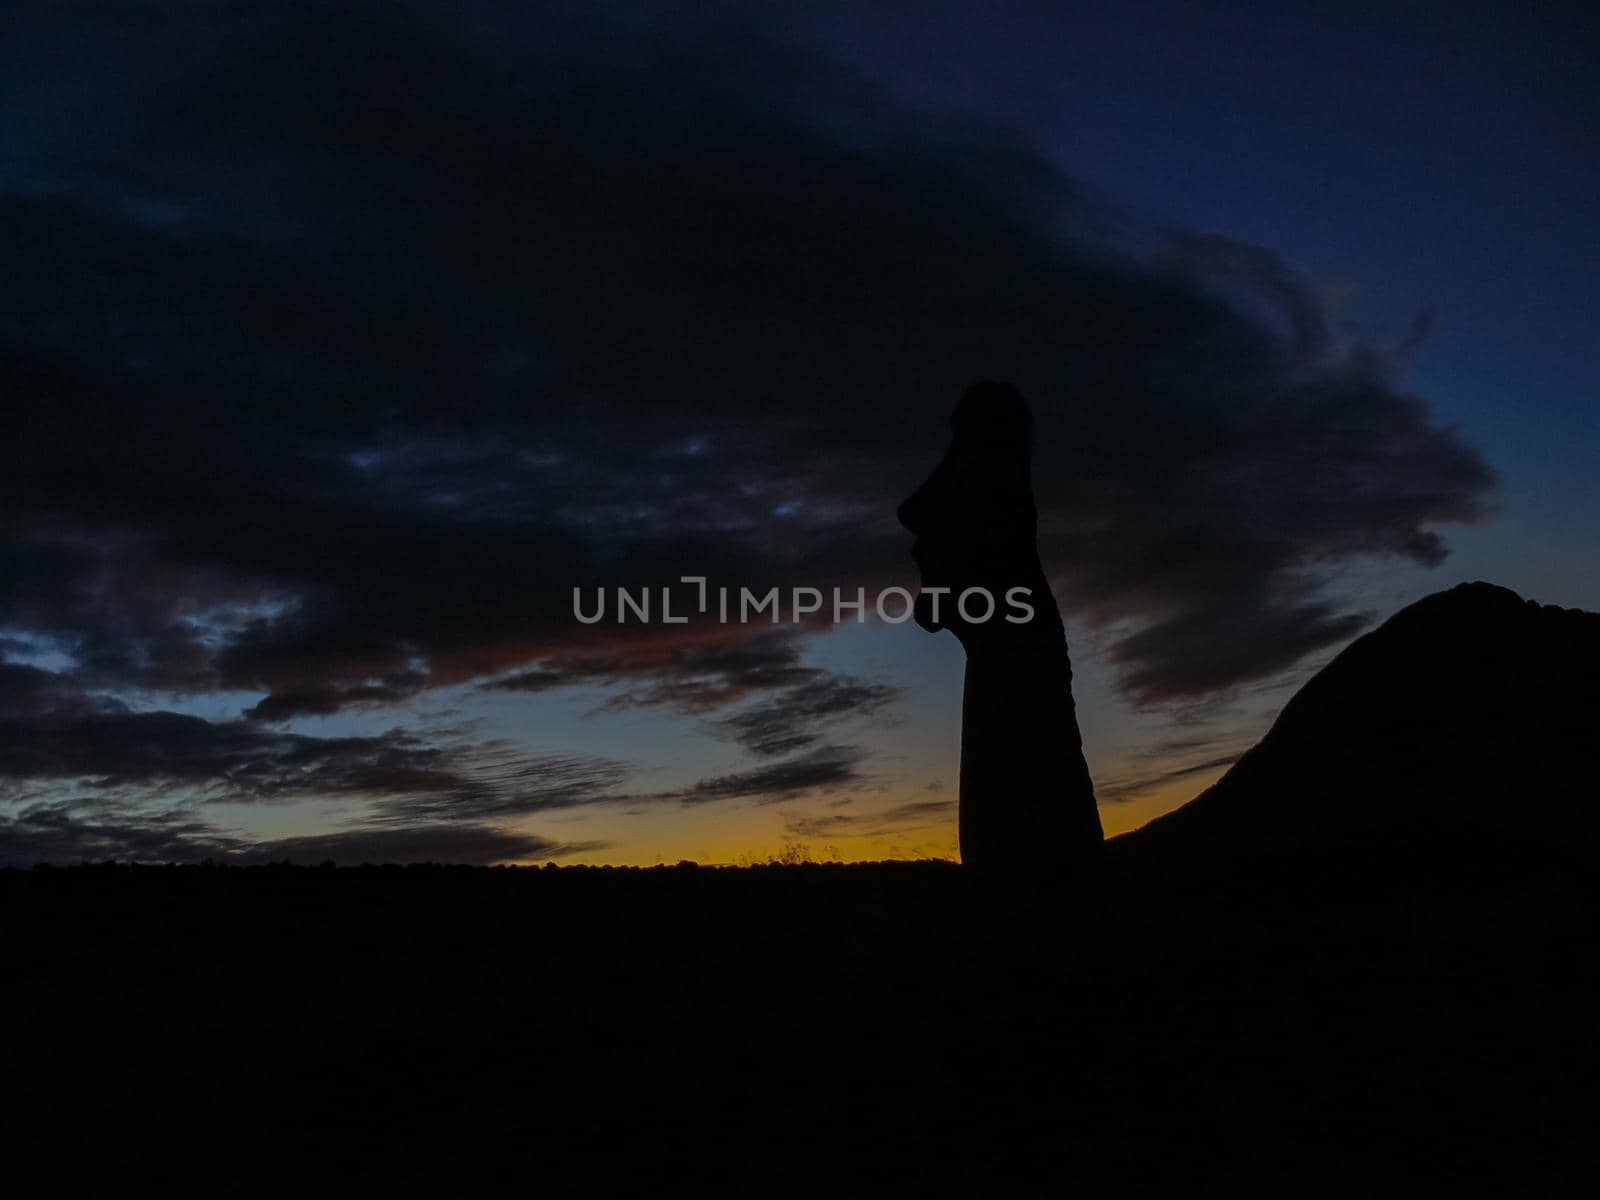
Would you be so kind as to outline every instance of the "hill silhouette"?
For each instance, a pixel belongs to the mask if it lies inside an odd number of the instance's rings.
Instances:
[[[1504,588],[1477,581],[1427,596],[1352,643],[1294,695],[1265,736],[1213,786],[1186,805],[1121,839],[1124,853],[1144,851],[1348,856],[1507,853],[1514,846],[1593,858],[1600,818],[1594,802],[1594,738],[1600,730],[1600,614],[1540,605]]]

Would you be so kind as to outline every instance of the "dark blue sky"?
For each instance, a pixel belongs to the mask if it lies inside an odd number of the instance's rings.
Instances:
[[[1334,300],[1338,314],[1393,342],[1403,342],[1422,313],[1427,335],[1410,357],[1409,381],[1439,413],[1485,447],[1503,476],[1503,514],[1491,524],[1454,534],[1451,574],[1492,577],[1552,603],[1600,608],[1600,402],[1600,358],[1592,346],[1600,307],[1600,93],[1593,76],[1600,57],[1600,13],[1591,5],[1534,3],[1289,3],[893,3],[840,6],[814,29],[834,51],[909,97],[934,105],[998,113],[1024,127],[1068,172],[1159,219],[1272,247]]]

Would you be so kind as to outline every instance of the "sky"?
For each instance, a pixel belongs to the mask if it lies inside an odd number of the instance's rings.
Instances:
[[[1594,279],[1600,277],[1594,15],[1558,5],[953,4],[683,5],[58,3],[11,5],[0,47],[0,384],[6,392],[0,586],[0,860],[652,862],[953,856],[962,657],[953,637],[881,620],[579,622],[573,596],[696,588],[914,589],[917,577],[893,511],[943,453],[952,404],[973,379],[1011,379],[1033,405],[1041,554],[1067,623],[1080,723],[1107,833],[1128,830],[1196,795],[1257,739],[1294,688],[1361,632],[1412,600],[1466,579],[1491,579],[1545,603],[1600,609]]]

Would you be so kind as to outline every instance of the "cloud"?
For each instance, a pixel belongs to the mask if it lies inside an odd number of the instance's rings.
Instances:
[[[546,656],[536,668],[518,671],[483,684],[486,690],[536,693],[567,686],[623,684],[624,688],[605,702],[603,711],[617,711],[632,707],[659,706],[690,714],[704,713],[742,700],[756,692],[819,679],[825,672],[801,664],[806,633],[801,626],[773,629],[722,626],[674,631],[670,626],[652,636],[619,631],[612,640],[594,639],[575,649]]]
[[[322,737],[280,730],[253,720],[214,721],[171,711],[140,711],[74,689],[69,676],[0,662],[0,796],[26,797],[41,784],[72,785],[116,797],[140,790],[151,795],[178,793],[213,801],[270,802],[309,797],[342,798],[364,802],[377,829],[504,821],[542,812],[603,805],[699,804],[736,798],[765,803],[807,792],[831,791],[859,781],[862,753],[853,746],[821,746],[779,763],[708,778],[687,789],[655,793],[628,791],[629,765],[592,756],[532,753],[517,743],[437,730],[426,735],[397,728],[378,735]],[[815,742],[815,734],[796,732],[877,710],[899,693],[886,686],[811,671],[815,679],[726,720],[737,737],[760,755],[782,754]]]
[[[378,707],[398,703],[417,693],[426,683],[426,677],[417,671],[391,674],[384,681],[353,686],[333,687],[312,685],[276,692],[251,707],[246,715],[263,721],[281,721],[304,716],[326,716],[345,709],[363,707]]]
[[[955,819],[956,802],[944,800],[910,802],[874,812],[835,811],[815,816],[798,816],[787,822],[787,832],[793,837],[816,838],[871,837],[889,836],[937,825],[947,825]]]
[[[183,793],[213,801],[268,802],[307,797],[332,797],[371,803],[384,822],[463,822],[624,800],[617,790],[627,774],[623,763],[571,755],[538,755],[503,740],[393,729],[377,735],[322,737],[280,730],[249,720],[211,721],[188,713],[130,709],[119,701],[74,690],[69,676],[0,662],[0,798],[23,796],[43,785],[71,785],[110,795],[141,791],[150,794]]]
[[[899,696],[902,690],[894,686],[864,681],[848,676],[820,675],[713,723],[716,729],[758,755],[766,757],[790,753],[815,744],[822,728],[848,718],[862,719],[874,715]]]
[[[562,843],[535,835],[471,824],[420,825],[404,828],[357,828],[317,835],[256,841],[223,832],[185,812],[154,812],[94,803],[82,808],[68,803],[33,805],[8,818],[0,818],[0,866],[111,860],[157,863],[189,863],[205,861],[245,864],[288,861],[304,864],[418,863],[429,862],[475,865],[557,858],[604,847],[602,842]]]
[[[404,823],[497,820],[537,813],[592,805],[625,803],[633,798],[618,790],[628,774],[624,764],[580,756],[558,755],[529,755],[518,747],[491,744],[473,746],[463,757],[464,787],[448,793],[419,791],[387,797],[376,807],[379,820]]]
[[[1189,609],[1155,621],[1113,642],[1106,657],[1121,670],[1120,685],[1124,692],[1139,701],[1155,703],[1203,695],[1287,669],[1314,650],[1353,639],[1371,620],[1370,613],[1342,612],[1327,602],[1238,595],[1233,608]]]
[[[1440,530],[1490,513],[1495,473],[1403,385],[1396,356],[1335,333],[1312,292],[1264,248],[1146,226],[1105,206],[1010,128],[911,110],[809,48],[715,10],[454,5],[425,10],[332,3],[245,9],[174,4],[148,22],[124,9],[18,5],[0,56],[8,134],[0,165],[0,250],[11,267],[0,305],[0,380],[10,401],[3,458],[0,630],[69,657],[73,688],[125,701],[10,729],[0,753],[12,773],[85,773],[156,788],[215,779],[237,792],[317,789],[428,798],[464,794],[453,754],[413,737],[305,741],[253,725],[399,703],[457,683],[525,693],[583,684],[612,689],[608,703],[705,715],[753,701],[715,726],[759,755],[805,757],[705,781],[689,801],[846,785],[858,761],[817,743],[829,721],[880,706],[801,663],[814,627],[577,625],[571,589],[672,586],[686,573],[747,587],[906,585],[913,575],[892,510],[942,453],[948,409],[969,379],[1014,378],[1034,404],[1042,550],[1068,614],[1108,633],[1107,653],[1130,700],[1157,705],[1264,677],[1350,637],[1367,619],[1327,585],[1361,555],[1436,565],[1448,550]],[[147,698],[223,691],[257,695],[248,723],[199,723]]]
[[[1166,734],[1123,753],[1116,765],[1095,773],[1096,799],[1103,805],[1124,804],[1152,795],[1171,785],[1231,766],[1256,742],[1275,713],[1275,706],[1261,703],[1255,689],[1242,689],[1223,701],[1210,700],[1169,707]]]
[[[129,711],[112,706],[66,716],[52,711],[28,718],[0,721],[0,780],[71,780],[98,788],[143,787],[159,791],[187,787],[232,800],[281,799],[296,796],[450,792],[468,785],[449,750],[424,744],[414,735],[398,731],[378,736],[322,738],[261,730],[247,722],[212,722],[193,715],[166,711]]]
[[[10,866],[87,861],[193,862],[236,855],[247,843],[223,833],[186,813],[133,811],[125,808],[108,810],[104,804],[89,804],[87,813],[76,811],[78,806],[56,803],[29,806],[12,816],[0,818],[0,864]]]
[[[1098,802],[1114,804],[1130,801],[1166,785],[1201,774],[1230,766],[1240,758],[1239,754],[1231,753],[1184,765],[1140,774],[1122,776],[1096,784],[1096,798]]]
[[[659,794],[653,799],[675,801],[688,806],[732,799],[748,799],[767,804],[808,794],[832,792],[860,783],[864,777],[859,768],[863,755],[857,747],[829,745],[815,748],[794,758],[748,770],[709,777],[684,790]]]

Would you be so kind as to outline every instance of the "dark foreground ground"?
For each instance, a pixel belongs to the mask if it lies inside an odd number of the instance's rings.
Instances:
[[[96,867],[0,872],[7,980],[8,1092],[20,1110],[5,1131],[24,1158],[65,1136],[69,1154],[178,1173],[197,1146],[239,1154],[261,1180],[312,1153],[370,1177],[423,1160],[528,1186],[560,1169],[601,1186],[641,1178],[681,1188],[729,1174],[756,1192],[817,1173],[848,1184],[1027,1180],[1031,1191],[1162,1178],[1180,1186],[1247,1173],[1306,1187],[1347,1175],[1373,1186],[1419,1175],[1437,1183],[1581,1184],[1593,1176],[1594,914],[1592,875],[1582,863],[1520,857],[1421,870],[1401,854],[1384,863],[1163,860],[1112,846],[1102,877],[1056,897],[990,894],[949,864],[626,870],[560,869]]]

